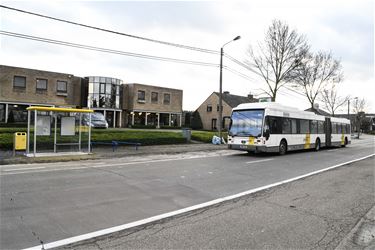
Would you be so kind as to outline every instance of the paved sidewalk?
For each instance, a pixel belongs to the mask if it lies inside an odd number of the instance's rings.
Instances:
[[[364,249],[366,250],[375,249],[375,205],[357,224],[351,231],[344,239],[336,248],[338,250],[349,250]]]
[[[13,157],[10,151],[5,152],[0,150],[0,165],[11,164],[38,163],[58,162],[69,161],[90,160],[112,158],[117,158],[129,156],[145,155],[149,155],[156,154],[154,155],[167,154],[174,154],[192,152],[206,152],[227,149],[227,145],[215,145],[207,143],[203,143],[191,142],[193,143],[179,144],[160,145],[146,146],[139,146],[137,151],[134,146],[118,146],[114,153],[111,146],[94,146],[92,150],[93,154],[87,155],[67,156],[45,157],[39,157],[35,158],[31,157],[27,157],[20,155]]]

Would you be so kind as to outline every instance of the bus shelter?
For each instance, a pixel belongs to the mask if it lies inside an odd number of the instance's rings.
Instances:
[[[28,107],[27,143],[26,152],[27,157],[46,156],[71,155],[78,154],[87,154],[91,152],[91,113],[94,111],[87,109],[61,108],[36,106]],[[89,118],[88,123],[83,124],[82,115],[84,113],[89,113]]]

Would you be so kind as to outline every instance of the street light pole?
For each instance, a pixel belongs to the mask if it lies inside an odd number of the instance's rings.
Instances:
[[[221,144],[222,140],[222,107],[221,109],[222,105],[222,71],[223,53],[223,46],[220,51],[220,76],[219,93],[219,114],[218,121],[219,125],[218,129],[220,141]]]
[[[224,46],[228,44],[233,41],[239,40],[242,37],[238,36],[232,40],[226,43],[221,47],[220,52],[220,75],[219,94],[219,114],[218,121],[219,125],[218,129],[220,141],[220,144],[222,141],[222,111],[223,113],[222,106],[222,72],[223,64]]]
[[[350,122],[351,124],[350,115],[350,102],[351,98],[349,98],[348,99],[348,119]],[[354,97],[356,98],[352,98],[354,100],[358,100],[358,97]]]
[[[348,99],[348,118],[350,121],[350,99]]]

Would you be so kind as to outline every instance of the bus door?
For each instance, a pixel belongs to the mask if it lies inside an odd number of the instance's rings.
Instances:
[[[331,146],[331,135],[332,131],[331,122],[330,118],[326,117],[325,120],[325,136],[326,146],[329,147]]]

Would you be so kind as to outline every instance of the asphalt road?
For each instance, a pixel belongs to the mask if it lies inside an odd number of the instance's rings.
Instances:
[[[256,193],[221,203],[211,207],[198,210],[165,220],[111,234],[66,246],[60,249],[90,250],[111,249],[336,249],[375,249],[374,235],[375,231],[374,214],[370,215],[372,219],[368,225],[356,231],[353,238],[347,236],[359,219],[375,206],[374,193],[374,157],[333,170],[322,173]],[[345,241],[347,237],[349,242]]]
[[[374,137],[367,139],[355,141],[347,148],[324,150],[317,152],[304,152],[292,153],[282,157],[275,155],[249,155],[245,153],[227,150],[208,153],[196,153],[162,156],[131,157],[108,160],[46,164],[6,165],[0,167],[1,194],[0,207],[0,249],[25,248],[66,238],[138,220],[212,200],[218,198],[281,181],[374,153]]]

